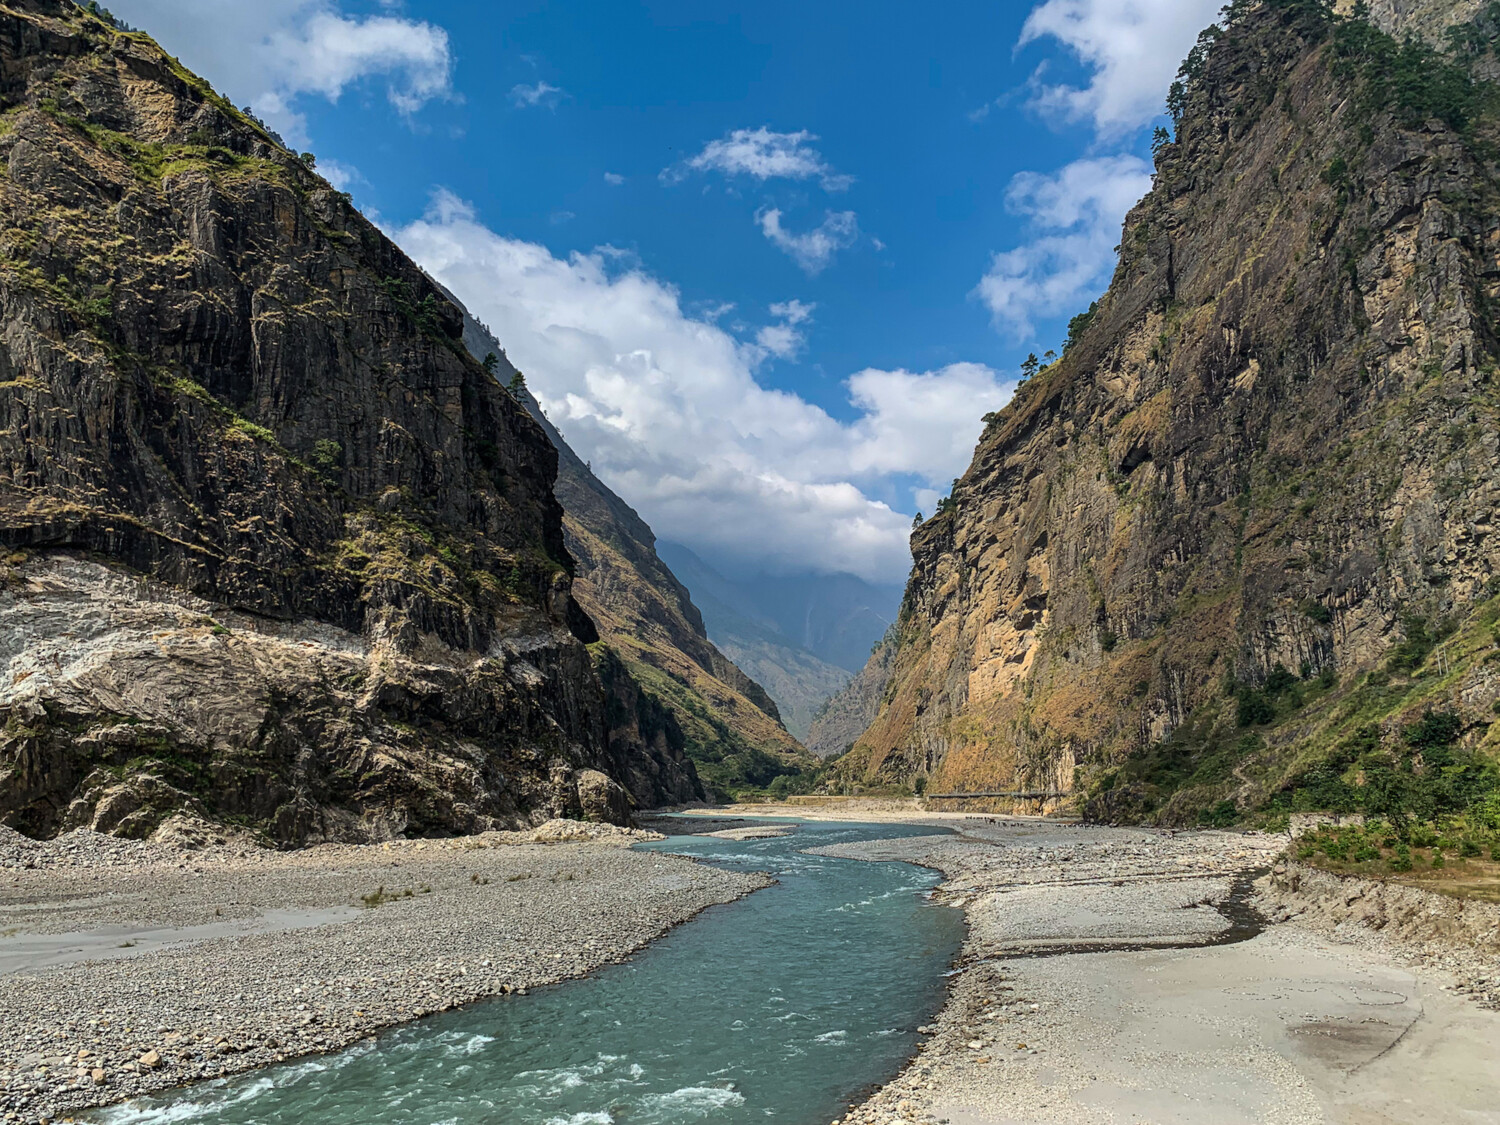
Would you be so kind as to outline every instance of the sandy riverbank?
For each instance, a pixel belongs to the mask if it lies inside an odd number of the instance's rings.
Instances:
[[[627,847],[650,834],[612,829],[563,824],[535,834],[497,833],[463,839],[317,848],[287,853],[220,847],[189,851],[80,833],[40,844],[0,829],[0,1059],[0,1118],[30,1123],[195,1080],[249,1070],[285,1058],[337,1049],[384,1028],[469,1002],[583,974],[627,955],[709,905],[733,901],[768,881]]]
[[[931,1036],[901,1075],[841,1119],[846,1123],[948,1122],[952,1125],[1102,1125],[1136,1121],[1171,1125],[1392,1125],[1500,1122],[1500,1016],[1462,996],[1440,964],[1419,964],[1355,935],[1339,936],[1294,918],[1256,933],[1235,893],[1249,891],[1250,876],[1268,867],[1285,840],[1228,833],[1169,833],[1063,825],[1039,820],[952,814],[914,816],[893,811],[888,816],[955,828],[959,834],[837,846],[827,851],[849,857],[922,863],[946,874],[940,895],[966,910],[971,929],[946,1006],[926,1032]],[[870,811],[822,810],[819,819],[870,819]]]

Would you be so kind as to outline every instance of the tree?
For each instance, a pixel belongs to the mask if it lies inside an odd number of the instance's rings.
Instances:
[[[316,156],[311,152],[302,152],[298,158],[303,165],[310,170],[316,169]]]
[[[1168,130],[1162,126],[1157,126],[1153,131],[1151,146],[1151,150],[1154,156],[1164,147],[1171,142],[1171,136]]]
[[[915,515],[912,522],[912,529],[914,530],[920,527],[925,519],[922,512],[918,511]]]
[[[1035,375],[1040,364],[1038,357],[1034,353],[1030,353],[1022,363],[1021,368],[1024,379],[1028,379]]]
[[[517,370],[507,385],[507,389],[512,396],[518,399],[521,398],[526,389],[525,379],[523,373]]]
[[[493,352],[488,352],[481,363],[485,371],[492,376],[495,374],[498,363],[498,356]]]

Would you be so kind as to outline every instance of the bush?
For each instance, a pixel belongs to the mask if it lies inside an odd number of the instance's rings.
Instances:
[[[1408,872],[1412,870],[1413,864],[1412,853],[1409,845],[1403,842],[1398,844],[1395,850],[1395,854],[1390,863],[1391,870],[1397,872]]]
[[[1448,711],[1435,711],[1429,708],[1418,721],[1405,727],[1404,739],[1411,748],[1422,750],[1448,746],[1455,742],[1462,729],[1462,722],[1458,714]]]
[[[1275,717],[1275,706],[1263,691],[1248,686],[1240,688],[1237,694],[1236,722],[1241,728],[1271,723]]]
[[[1306,617],[1318,624],[1327,625],[1333,621],[1333,612],[1329,607],[1318,601],[1310,599],[1301,604],[1300,608]]]
[[[1228,828],[1237,823],[1240,817],[1239,811],[1234,801],[1229,799],[1220,801],[1205,812],[1202,817],[1202,823],[1212,828]]]

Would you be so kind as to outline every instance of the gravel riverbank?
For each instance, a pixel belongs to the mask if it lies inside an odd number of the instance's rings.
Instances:
[[[733,901],[769,882],[679,858],[627,850],[653,834],[555,821],[535,832],[359,846],[327,846],[287,853],[223,846],[190,851],[79,832],[40,844],[0,828],[0,969],[0,1027],[0,1119],[32,1123],[200,1079],[236,1073],[292,1057],[335,1050],[392,1025],[471,1002],[573,977],[622,958],[708,906]]]
[[[947,1000],[917,1055],[898,1077],[842,1117],[840,1125],[1109,1125],[1129,1121],[1195,1125],[1365,1125],[1500,1122],[1500,1017],[1456,993],[1452,975],[1384,954],[1369,942],[1343,940],[1294,919],[1267,926],[1248,909],[1251,880],[1272,865],[1285,838],[1212,832],[1175,833],[1076,826],[1036,820],[950,816],[910,818],[954,828],[957,836],[899,839],[829,848],[831,854],[875,860],[904,860],[937,868],[947,876],[938,896],[965,909],[971,927]]]

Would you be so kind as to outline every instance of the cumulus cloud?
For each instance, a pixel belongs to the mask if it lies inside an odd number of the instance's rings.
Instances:
[[[305,119],[295,108],[298,99],[311,93],[336,101],[346,89],[365,80],[382,79],[389,102],[403,114],[411,114],[431,100],[451,95],[452,59],[447,32],[431,23],[389,15],[347,16],[330,0],[111,0],[116,14],[150,33],[193,70],[204,75],[237,104],[249,104],[295,146],[307,143]]]
[[[826,212],[824,222],[812,230],[799,234],[787,230],[782,224],[782,212],[775,208],[767,208],[757,213],[756,220],[766,238],[788,255],[811,277],[828,267],[837,251],[851,247],[857,240],[859,234],[856,214],[852,211]]]
[[[394,232],[401,245],[493,328],[553,421],[600,476],[641,511],[659,534],[719,558],[741,558],[750,569],[849,571],[873,581],[900,582],[908,569],[909,515],[874,497],[899,495],[912,487],[941,488],[965,466],[982,426],[981,415],[1002,405],[1013,388],[982,365],[960,364],[932,372],[862,370],[847,383],[854,421],[841,421],[794,394],[761,386],[754,374],[765,354],[759,342],[740,340],[705,313],[685,312],[676,290],[627,258],[603,249],[559,259],[543,246],[501,236],[486,228],[466,204],[444,192],[423,219]],[[810,322],[812,305],[787,300],[772,312],[793,331]]]
[[[530,108],[541,107],[554,109],[566,92],[561,88],[540,80],[534,84],[518,84],[512,88],[509,95],[513,104],[520,108]]]
[[[1006,196],[1007,209],[1024,219],[1034,236],[1020,247],[995,254],[975,293],[989,309],[997,326],[1020,341],[1033,337],[1035,319],[1076,311],[1105,286],[1113,269],[1123,216],[1151,186],[1151,167],[1145,160],[1128,154],[1077,160],[1051,176],[1028,172],[1013,177]]]
[[[1167,88],[1201,29],[1215,20],[1222,0],[1046,0],[1031,12],[1023,27],[1019,46],[1050,36],[1069,48],[1093,74],[1086,85],[1046,84],[1040,71],[1033,78],[1035,106],[1066,121],[1089,121],[1100,134],[1121,134],[1139,127],[1161,113]]]
[[[604,172],[603,177],[604,181],[612,186],[619,186],[625,182],[625,177],[621,174],[610,172]]]
[[[691,172],[718,172],[727,176],[748,175],[758,180],[783,179],[799,180],[818,179],[826,191],[844,191],[853,183],[853,177],[836,173],[811,143],[820,138],[806,130],[790,133],[780,133],[763,126],[756,129],[736,129],[723,138],[709,142],[700,153],[681,164],[663,171],[662,178],[669,182],[679,181]]]

